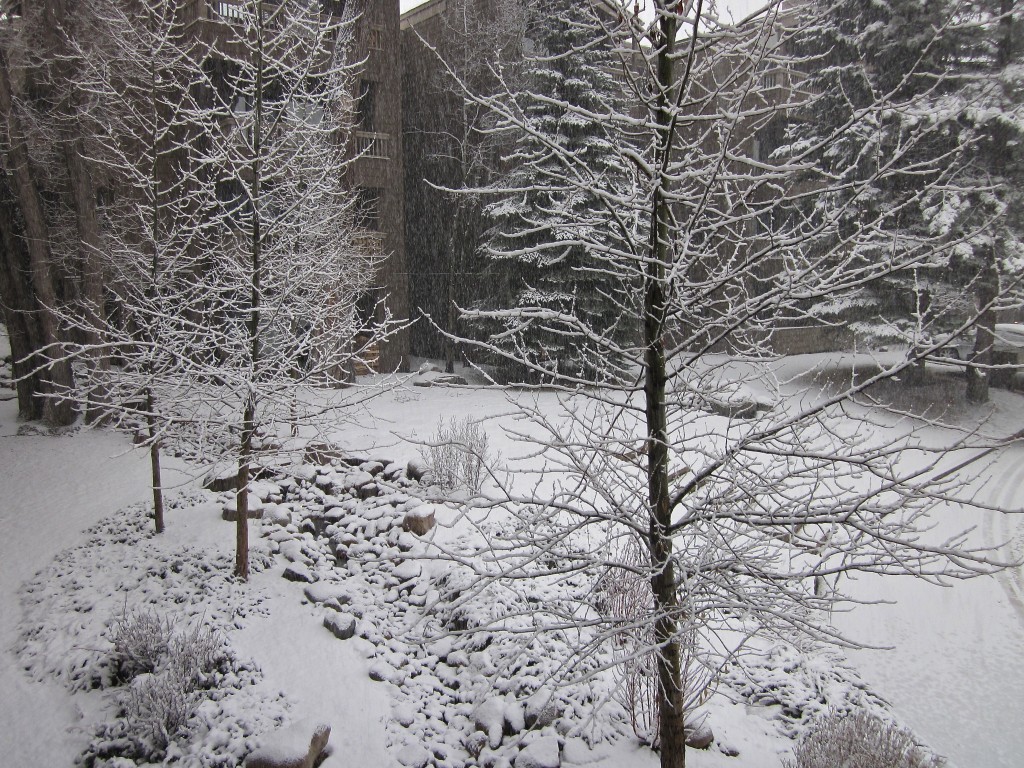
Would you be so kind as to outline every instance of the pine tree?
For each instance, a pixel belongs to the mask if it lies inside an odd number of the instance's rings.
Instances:
[[[484,305],[520,308],[519,317],[505,316],[508,349],[525,365],[512,375],[580,378],[596,357],[588,353],[593,337],[628,342],[636,329],[622,323],[621,286],[608,287],[608,281],[623,281],[624,275],[609,272],[598,253],[602,246],[613,247],[621,227],[636,231],[636,222],[619,220],[616,199],[629,194],[633,181],[606,129],[606,116],[626,112],[620,62],[608,41],[593,36],[600,26],[593,6],[562,0],[537,8],[527,27],[527,58],[521,76],[520,95],[504,105],[508,119],[504,133],[512,148],[502,160],[508,173],[496,186],[501,194],[484,208],[491,225],[484,248],[490,267],[492,295]],[[570,336],[553,330],[548,318],[572,317],[578,332]],[[618,375],[617,361],[605,353],[599,379]],[[564,163],[584,170],[585,183],[568,183]]]
[[[999,293],[997,272],[1011,270],[1011,254],[1020,250],[1022,228],[1012,214],[1020,165],[1012,135],[1020,135],[1020,84],[1012,82],[1011,60],[1019,56],[1012,43],[1013,21],[1009,2],[1003,14],[993,3],[965,3],[952,0],[892,0],[888,2],[812,3],[807,10],[822,21],[806,26],[795,46],[808,73],[808,89],[817,94],[788,130],[788,149],[798,151],[819,141],[819,164],[841,182],[815,200],[819,221],[839,214],[838,237],[857,241],[858,256],[866,264],[882,260],[894,250],[911,256],[900,270],[807,307],[817,319],[848,324],[864,341],[898,341],[917,346],[948,332],[965,332],[961,324],[974,315],[973,294],[983,306]],[[916,184],[901,179],[878,184],[879,170],[895,163],[917,163],[921,170]],[[936,234],[946,239],[945,248],[933,248]],[[998,244],[1005,251],[1001,259],[992,256]],[[873,231],[864,231],[863,221],[873,221]],[[981,324],[994,323],[982,313]]]

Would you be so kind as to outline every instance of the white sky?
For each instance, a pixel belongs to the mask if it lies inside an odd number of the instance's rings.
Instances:
[[[719,0],[718,6],[723,9],[726,14],[730,11],[734,14],[735,18],[739,18],[764,5],[766,0]],[[400,0],[400,8],[403,13],[424,3],[427,0]],[[650,0],[640,0],[641,7],[645,8],[650,4]]]

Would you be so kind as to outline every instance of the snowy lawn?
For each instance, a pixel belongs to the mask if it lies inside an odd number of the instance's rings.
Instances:
[[[417,561],[427,545],[397,531],[402,500],[420,491],[397,487],[370,499],[358,499],[334,469],[295,482],[289,523],[255,525],[256,562],[268,565],[243,586],[226,579],[234,528],[219,518],[223,498],[193,494],[169,511],[166,536],[151,537],[137,512],[118,510],[147,498],[147,464],[122,438],[97,430],[57,436],[17,435],[13,402],[0,402],[0,513],[6,530],[0,560],[3,652],[0,677],[6,693],[0,749],[16,765],[70,765],[96,733],[96,722],[110,717],[111,696],[79,683],[98,671],[109,627],[127,610],[149,604],[182,623],[201,621],[223,636],[233,662],[216,707],[204,704],[201,737],[228,754],[253,747],[259,731],[304,718],[329,722],[336,756],[358,765],[459,765],[493,683],[504,703],[491,717],[516,720],[522,698],[557,662],[559,649],[516,648],[498,641],[484,649],[472,647],[472,634],[429,639],[430,621],[445,619],[443,590],[457,579],[444,564]],[[777,766],[791,743],[783,734],[800,730],[786,710],[852,700],[882,708],[873,694],[884,696],[927,743],[959,766],[1011,766],[1024,749],[1019,689],[1024,683],[1024,667],[1012,652],[1024,639],[1020,570],[944,590],[904,580],[857,584],[897,601],[897,606],[862,607],[836,620],[844,629],[868,641],[899,646],[892,652],[860,651],[852,657],[869,682],[867,687],[834,654],[763,648],[763,663],[733,677],[705,707],[717,741],[711,750],[688,755],[696,768]],[[356,422],[342,426],[334,439],[350,453],[408,462],[437,430],[439,417],[483,418],[493,450],[512,460],[525,450],[500,427],[518,426],[505,393],[492,389],[408,387],[381,395]],[[598,684],[590,693],[571,685],[559,691],[561,724],[522,738],[514,731],[484,747],[495,760],[509,759],[533,741],[562,737],[564,763],[654,767],[656,758],[630,738],[604,738],[620,728],[587,708],[608,693]],[[978,486],[994,502],[1020,506],[1020,454],[1007,449],[990,470],[1003,480]],[[281,578],[287,564],[324,584],[345,587],[345,603],[329,607],[303,590],[306,585]],[[1018,518],[995,516],[976,522],[987,541],[1021,540]],[[1005,423],[1022,421],[1020,396],[995,391],[994,414]],[[756,399],[774,398],[811,359],[792,359],[777,371],[779,385],[754,392]],[[324,627],[324,617],[351,612],[357,637],[340,641]],[[330,510],[323,488],[349,507],[325,526],[300,528],[299,522]],[[549,408],[554,395],[519,394]],[[502,604],[494,595],[482,595],[481,612]],[[207,577],[186,578],[200,563],[212,568]],[[116,512],[117,516],[84,537],[82,531]],[[546,597],[572,599],[571,585]],[[533,660],[533,670],[511,663],[519,657]],[[434,533],[456,541],[458,529]],[[442,525],[456,514],[437,509]]]

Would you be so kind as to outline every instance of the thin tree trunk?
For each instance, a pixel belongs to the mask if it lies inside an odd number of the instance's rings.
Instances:
[[[249,575],[248,544],[248,487],[250,476],[250,464],[252,452],[252,439],[255,409],[250,401],[246,403],[241,440],[239,449],[238,468],[236,483],[236,546],[235,575],[246,582]]]
[[[670,255],[668,246],[670,218],[669,203],[660,184],[655,184],[652,211],[650,252],[652,256],[646,268],[644,306],[646,430],[648,461],[647,469],[650,512],[649,545],[652,570],[651,582],[655,612],[655,642],[658,649],[660,760],[662,768],[685,768],[685,715],[682,685],[682,661],[678,633],[678,602],[671,533],[671,511],[669,481],[669,451],[666,396],[667,377],[663,325],[666,313],[665,276]],[[663,49],[659,52],[657,74],[660,90],[658,120],[661,145],[659,166],[667,166],[673,134],[668,101],[673,80],[673,61],[677,24],[675,17],[663,16],[660,21]]]
[[[162,533],[165,529],[160,456],[160,442],[157,435],[158,424],[154,409],[155,403],[152,390],[148,390],[146,396],[147,420],[151,469],[151,476],[155,529],[156,534]]]
[[[14,205],[10,198],[6,179],[1,179],[0,195],[0,298],[11,347],[12,373],[16,386],[20,419],[33,420],[41,418],[43,403],[40,393],[44,384],[37,375],[30,374],[32,366],[28,360],[42,345],[33,293],[27,280],[28,262],[24,235],[17,223]]]
[[[81,139],[65,142],[64,152],[73,194],[79,242],[79,254],[81,274],[81,286],[80,293],[88,326],[83,341],[89,348],[88,361],[94,370],[102,372],[109,370],[109,358],[101,347],[105,322],[103,272],[100,260],[102,240],[96,202],[96,191],[83,154],[84,148]],[[99,387],[88,392],[85,410],[86,421],[93,422],[101,419],[109,402],[109,393],[105,387]]]
[[[7,115],[8,129],[8,162],[14,185],[14,193],[24,221],[32,289],[39,306],[37,314],[42,345],[56,345],[60,340],[59,324],[55,314],[56,292],[52,271],[53,265],[48,229],[39,192],[32,174],[27,143],[15,110],[6,53],[0,47],[0,114]],[[52,360],[41,374],[42,384],[41,393],[45,398],[42,410],[43,420],[54,426],[68,425],[74,421],[75,415],[73,404],[69,396],[73,382],[70,364],[67,360]],[[47,356],[38,363],[46,362]]]
[[[986,262],[976,288],[977,300],[981,309],[976,329],[975,345],[970,364],[967,368],[967,398],[970,403],[988,403],[993,356],[992,349],[994,344],[996,315],[993,305],[998,295],[999,285],[999,278],[995,263],[994,248],[986,256]]]

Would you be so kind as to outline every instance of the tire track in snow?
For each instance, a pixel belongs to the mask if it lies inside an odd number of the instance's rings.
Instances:
[[[1018,515],[991,511],[986,514],[983,529],[987,545],[993,548],[998,547],[1001,554],[1012,560],[1021,559],[1021,548],[1024,544],[1015,534]],[[1015,457],[1016,451],[1010,451],[1008,457],[1016,465],[998,481],[998,489],[992,500],[994,506],[1010,509],[1020,509],[1024,504],[1024,455]],[[998,571],[996,577],[1020,623],[1024,626],[1024,565],[1017,565]]]

